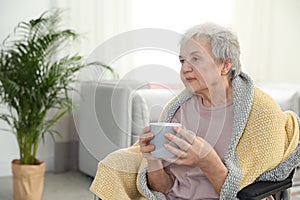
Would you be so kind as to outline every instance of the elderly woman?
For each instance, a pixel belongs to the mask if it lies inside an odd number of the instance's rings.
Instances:
[[[239,59],[240,53],[239,43],[235,35],[227,29],[214,24],[204,24],[194,27],[187,31],[182,37],[179,59],[182,65],[180,74],[186,89],[168,103],[161,116],[161,121],[182,123],[183,127],[174,127],[177,136],[168,133],[164,134],[166,138],[176,144],[178,148],[165,143],[165,148],[176,155],[176,158],[159,159],[151,156],[151,152],[155,150],[155,146],[150,143],[154,136],[149,127],[145,127],[140,137],[139,143],[128,149],[115,152],[99,164],[98,173],[91,188],[94,193],[104,199],[204,199],[236,199],[238,191],[255,181],[276,181],[285,179],[300,161],[299,134],[298,118],[291,112],[283,112],[274,100],[255,86],[249,76],[242,72]],[[120,157],[128,161],[125,167],[118,164]],[[113,184],[104,184],[102,180],[114,180]],[[108,191],[113,191],[112,187],[116,189],[115,193]]]

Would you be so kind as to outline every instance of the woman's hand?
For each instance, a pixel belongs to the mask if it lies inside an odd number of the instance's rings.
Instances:
[[[157,158],[156,158],[151,155],[151,152],[155,150],[155,145],[151,144],[150,145],[150,141],[154,138],[154,134],[150,132],[150,126],[146,126],[142,131],[142,133],[140,135],[139,140],[140,150],[144,158],[145,158],[149,161],[154,160],[161,160]]]
[[[179,148],[174,147],[169,144],[164,144],[164,145],[166,149],[178,156],[175,158],[169,159],[165,159],[166,161],[174,163],[179,165],[200,166],[201,162],[210,152],[214,150],[211,145],[201,138],[190,132],[181,127],[174,127],[174,131],[179,134],[179,137],[174,135],[170,133],[166,133],[165,137],[169,140],[176,144]]]
[[[212,184],[216,192],[220,194],[222,186],[223,185],[228,173],[228,170],[216,152],[213,147],[200,137],[198,137],[194,134],[191,133],[180,127],[175,127],[174,131],[179,134],[181,138],[178,137],[169,133],[166,134],[166,138],[178,145],[179,149],[174,147],[169,144],[164,144],[167,149],[173,153],[177,155],[177,158],[171,159],[165,159],[166,161],[174,163],[180,165],[187,165],[200,167],[203,172]]]
[[[172,186],[174,182],[174,177],[168,174],[164,171],[161,159],[153,157],[150,153],[155,149],[155,145],[149,143],[154,138],[154,134],[150,132],[150,127],[148,126],[143,129],[139,139],[140,148],[141,154],[142,152],[143,157],[147,159],[148,166],[147,177],[148,186],[152,189],[159,191],[165,194],[167,194]]]

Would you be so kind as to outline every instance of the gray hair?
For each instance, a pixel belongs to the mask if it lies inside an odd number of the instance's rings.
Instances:
[[[217,62],[222,63],[226,61],[226,59],[231,58],[232,66],[228,74],[228,76],[231,80],[237,76],[241,73],[240,54],[240,48],[239,43],[237,37],[233,32],[226,28],[213,23],[204,23],[206,24],[197,25],[193,27],[186,31],[181,40],[180,43],[181,46],[187,42],[187,41],[193,37],[203,37],[209,40],[214,58]]]

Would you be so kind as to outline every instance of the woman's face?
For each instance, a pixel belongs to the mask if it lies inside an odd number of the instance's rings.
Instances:
[[[214,90],[215,87],[219,87],[222,82],[222,78],[221,73],[223,64],[219,64],[214,60],[211,49],[210,42],[205,38],[190,38],[185,44],[181,46],[180,52],[179,59],[182,65],[180,74],[183,82],[187,89],[193,93],[205,96],[210,95],[210,90]]]

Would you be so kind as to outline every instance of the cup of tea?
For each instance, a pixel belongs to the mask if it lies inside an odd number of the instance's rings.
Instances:
[[[176,134],[173,129],[176,126],[183,126],[179,123],[172,123],[158,122],[156,123],[150,123],[150,133],[151,131],[154,135],[154,137],[150,142],[150,144],[154,144],[155,146],[155,150],[151,152],[151,155],[158,158],[172,158],[176,157],[176,155],[167,150],[164,146],[164,143],[168,143],[173,146],[177,148],[178,148],[178,146],[167,139],[165,138],[165,134],[168,132],[172,134],[176,135]]]

